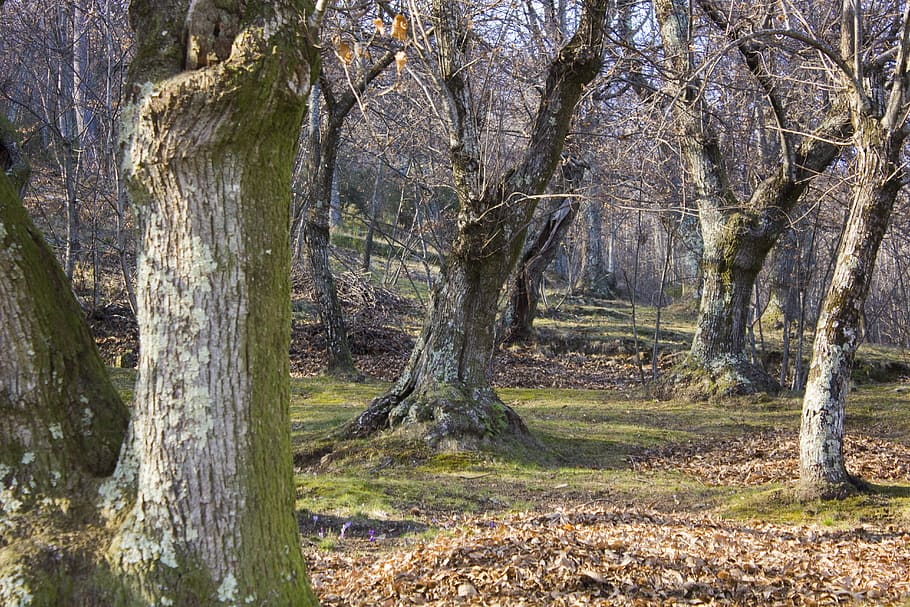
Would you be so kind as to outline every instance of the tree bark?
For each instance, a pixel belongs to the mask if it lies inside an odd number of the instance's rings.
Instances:
[[[800,435],[800,493],[805,498],[826,498],[843,496],[855,489],[854,481],[846,471],[843,450],[845,406],[856,351],[861,341],[860,319],[871,281],[878,249],[887,227],[901,180],[900,155],[904,133],[886,132],[876,120],[861,116],[856,138],[858,180],[848,222],[838,253],[835,269],[816,328],[812,358],[804,399]]]
[[[336,124],[330,118],[327,130],[314,141],[320,149],[309,151],[318,158],[316,174],[309,185],[308,206],[303,228],[309,263],[320,316],[326,341],[327,357],[327,374],[337,377],[362,378],[353,360],[347,336],[346,324],[329,262],[331,195],[337,156],[340,145],[340,123]]]
[[[910,6],[904,5],[896,62],[885,97],[885,76],[870,69],[869,82],[878,82],[881,88],[867,98],[861,85],[863,65],[855,63],[852,82],[846,81],[845,88],[850,99],[856,152],[854,194],[847,222],[837,255],[835,268],[816,328],[812,359],[804,398],[800,431],[800,494],[806,499],[840,497],[855,491],[861,484],[847,473],[843,453],[845,406],[855,354],[861,340],[860,320],[871,281],[879,246],[888,227],[895,199],[901,187],[904,175],[901,153],[907,134],[906,118],[910,93],[910,77],[907,73],[910,53]],[[863,39],[861,5],[844,0],[842,53],[844,57],[859,56]]]
[[[129,74],[133,85],[122,128],[124,177],[140,221],[140,247],[137,292],[141,348],[131,441],[118,466],[118,483],[107,487],[108,507],[116,508],[133,476],[137,495],[124,514],[108,556],[133,604],[147,605],[315,605],[307,579],[294,514],[294,490],[289,425],[290,250],[289,245],[290,178],[295,146],[318,58],[311,35],[318,27],[309,2],[160,2],[132,0],[129,17],[137,35],[137,52]]]
[[[780,128],[782,157],[779,167],[756,187],[747,201],[741,203],[730,185],[715,134],[708,129],[706,100],[700,95],[689,40],[689,6],[684,0],[656,0],[655,5],[670,72],[676,80],[670,87],[671,96],[679,100],[674,105],[674,115],[681,125],[681,145],[696,191],[704,247],[702,261],[703,283],[695,335],[687,359],[669,380],[675,387],[704,394],[729,394],[779,391],[779,384],[775,379],[751,362],[746,352],[746,335],[749,307],[756,277],[777,238],[789,224],[788,215],[815,176],[822,172],[839,156],[841,147],[837,142],[850,133],[850,114],[845,104],[833,102],[820,125],[797,146],[789,132],[799,129],[784,127],[785,112],[774,85],[762,59],[760,46],[742,40],[739,28],[725,21],[725,14],[709,0],[699,0],[699,4],[710,18],[730,32],[747,66],[764,91]]]
[[[58,554],[55,568],[65,568],[60,556],[66,543],[49,530],[75,525],[94,501],[93,479],[109,474],[115,466],[130,415],[111,383],[67,279],[39,231],[30,220],[15,190],[23,191],[27,170],[8,138],[10,132],[4,118],[0,117],[0,274],[0,400],[0,529],[5,539],[0,545],[0,604],[9,605],[25,604],[23,596],[35,597],[35,604],[55,604],[50,595],[66,603],[64,592],[55,588],[62,576],[51,581],[29,562],[40,561],[49,554]],[[34,520],[47,517],[36,529]]]
[[[562,187],[568,195],[556,200],[534,239],[524,252],[516,270],[508,306],[509,313],[506,342],[528,342],[533,336],[533,322],[536,317],[544,271],[555,258],[569,228],[577,215],[582,200],[575,195],[585,171],[584,165],[569,158],[563,165]]]
[[[458,199],[457,233],[434,293],[425,324],[405,371],[393,389],[371,403],[368,409],[346,427],[348,435],[363,436],[388,428],[403,426],[439,449],[472,448],[484,443],[510,440],[529,441],[528,432],[518,415],[497,398],[488,380],[493,349],[498,296],[519,255],[527,225],[537,200],[556,168],[576,104],[585,86],[592,80],[600,68],[607,4],[605,0],[585,2],[576,33],[551,62],[529,139],[516,164],[497,180],[486,175],[482,151],[479,120],[471,91],[469,44],[469,12],[464,3],[438,0],[433,5],[434,28],[437,35],[439,74],[448,108],[449,144],[454,186]]]
[[[317,115],[311,118],[310,128],[316,130],[306,137],[304,154],[310,160],[306,163],[312,172],[303,191],[305,210],[303,230],[317,303],[327,345],[327,373],[332,376],[358,379],[362,377],[355,364],[350,350],[344,318],[329,260],[330,234],[333,212],[333,198],[337,196],[336,166],[344,121],[356,104],[357,96],[363,93],[369,84],[391,65],[395,57],[396,47],[379,58],[354,84],[355,91],[349,90],[340,95],[336,94],[328,77],[321,75],[319,89],[324,97],[327,113],[324,132],[319,132],[319,101],[314,97],[311,111]]]

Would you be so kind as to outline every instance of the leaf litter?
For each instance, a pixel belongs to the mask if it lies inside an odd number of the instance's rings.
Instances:
[[[496,519],[462,517],[457,527],[444,531],[434,540],[402,550],[311,550],[308,555],[312,582],[324,606],[463,605],[515,606],[530,605],[574,606],[584,605],[833,605],[854,603],[893,604],[910,599],[910,535],[906,530],[863,527],[847,530],[753,522],[747,525],[703,515],[632,509],[594,508],[589,506],[543,514],[510,514]]]
[[[675,444],[640,450],[629,458],[634,471],[671,470],[679,471],[712,485],[752,486],[775,482],[795,482],[798,478],[798,435],[792,432],[774,431],[763,431],[725,439],[716,439]],[[843,440],[846,465],[851,474],[870,480],[910,482],[910,446],[870,435],[848,432]]]

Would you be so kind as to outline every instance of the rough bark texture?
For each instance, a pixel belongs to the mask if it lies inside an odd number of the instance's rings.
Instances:
[[[839,249],[835,268],[816,329],[812,357],[804,399],[800,435],[800,489],[803,497],[839,497],[855,488],[844,464],[843,446],[845,406],[855,354],[861,340],[860,320],[873,272],[879,246],[888,226],[891,212],[901,182],[900,153],[903,136],[886,132],[877,120],[861,117],[856,139],[858,180],[848,221]]]
[[[141,224],[137,297],[141,350],[131,441],[118,466],[117,478],[106,489],[107,507],[114,510],[124,502],[124,483],[135,477],[138,493],[123,518],[108,556],[133,604],[145,605],[315,605],[304,567],[294,513],[294,491],[289,432],[289,241],[290,175],[296,140],[318,58],[305,32],[311,5],[305,2],[158,2],[133,0],[129,12],[137,33],[137,55],[131,68],[132,94],[122,126],[124,175]]]
[[[562,187],[569,195],[555,200],[533,239],[523,253],[516,270],[508,306],[508,320],[505,342],[526,342],[533,338],[533,324],[541,294],[543,274],[546,269],[555,258],[564,237],[575,218],[581,204],[581,198],[575,195],[585,171],[584,165],[569,158],[562,166]]]
[[[14,505],[32,502],[45,496],[65,494],[69,482],[78,482],[80,474],[99,476],[111,473],[118,456],[128,420],[128,413],[111,384],[83,317],[81,309],[42,234],[30,221],[6,176],[0,178],[0,314],[4,321],[0,325],[0,451],[0,479],[4,483],[0,499],[0,513],[15,511]]]
[[[841,147],[836,142],[850,133],[850,114],[845,104],[833,103],[819,127],[798,146],[783,126],[784,112],[762,60],[759,46],[739,41],[740,33],[709,0],[700,0],[699,4],[708,15],[730,32],[747,66],[763,89],[781,128],[783,153],[779,168],[761,182],[744,203],[738,200],[729,183],[715,134],[707,128],[705,101],[699,93],[689,41],[688,3],[682,0],[655,0],[664,49],[671,72],[677,80],[669,92],[678,100],[674,107],[674,115],[681,125],[681,145],[696,191],[704,247],[702,259],[703,284],[695,336],[687,360],[669,381],[695,392],[729,394],[779,390],[779,382],[751,363],[746,352],[747,320],[755,279],[777,238],[789,224],[788,215],[812,179],[838,158]]]
[[[23,191],[28,171],[11,143],[9,127],[0,116],[0,241],[0,389],[0,537],[0,605],[19,605],[30,595],[36,605],[70,604],[66,588],[56,588],[70,574],[65,539],[54,532],[59,525],[70,532],[93,502],[93,479],[109,474],[115,466],[130,415],[111,383],[67,279],[39,231],[30,220],[15,190]],[[43,519],[37,530],[33,528],[37,519]]]
[[[866,98],[863,89],[846,80],[845,87],[851,105],[856,155],[854,193],[849,216],[838,251],[835,268],[816,328],[812,359],[804,398],[800,434],[800,492],[804,498],[840,497],[856,490],[860,484],[849,476],[844,465],[843,442],[846,399],[856,350],[860,342],[860,320],[873,272],[878,249],[889,224],[892,208],[905,176],[900,154],[907,134],[907,101],[910,84],[907,68],[910,51],[910,3],[904,6],[898,52],[887,98],[884,89],[884,74],[871,74],[870,82],[878,82],[882,88]],[[842,54],[846,57],[859,56],[863,38],[860,4],[845,1],[843,5]],[[854,81],[862,81],[862,68],[857,62],[854,66]]]
[[[436,287],[425,324],[405,371],[391,392],[377,399],[347,427],[348,434],[363,436],[391,427],[405,426],[440,448],[470,448],[492,439],[497,442],[510,437],[528,441],[527,431],[517,414],[496,397],[487,379],[493,350],[498,296],[519,255],[527,223],[534,209],[536,198],[543,191],[556,168],[576,104],[585,86],[600,69],[607,0],[586,1],[577,32],[551,62],[527,146],[518,156],[518,162],[498,180],[486,175],[478,119],[471,90],[469,46],[469,10],[465,3],[436,0],[432,11],[437,36],[439,71],[448,108],[450,159],[459,207],[456,237]]]

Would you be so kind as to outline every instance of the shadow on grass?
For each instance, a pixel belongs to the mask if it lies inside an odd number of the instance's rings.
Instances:
[[[910,486],[906,485],[882,485],[867,482],[867,484],[872,493],[874,494],[898,498],[906,498],[910,497]]]
[[[332,538],[342,538],[372,539],[382,536],[387,537],[399,537],[410,534],[420,533],[429,529],[428,525],[415,520],[385,520],[359,516],[349,517],[342,517],[329,514],[314,513],[308,510],[301,510],[296,513],[300,533],[305,536],[314,536]]]
[[[603,469],[626,470],[632,468],[627,458],[640,446],[598,438],[571,437],[543,432],[539,430],[532,433],[544,446],[547,452],[539,462],[544,468],[560,468],[569,466],[586,469]]]

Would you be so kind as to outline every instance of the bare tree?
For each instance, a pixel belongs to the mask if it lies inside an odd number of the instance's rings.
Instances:
[[[908,127],[907,117],[910,110],[910,2],[895,2],[876,17],[885,19],[884,24],[865,15],[859,0],[844,0],[842,4],[841,75],[843,95],[848,100],[854,132],[853,143],[856,151],[853,197],[846,226],[838,249],[835,268],[817,325],[800,429],[800,490],[804,498],[837,497],[855,491],[860,484],[846,472],[843,453],[845,406],[855,354],[861,339],[860,321],[879,247],[888,226],[895,199],[903,183],[904,171],[901,157]],[[889,32],[897,39],[880,38]]]
[[[586,167],[582,162],[568,157],[562,164],[559,184],[566,194],[562,196],[556,195],[546,201],[547,211],[534,232],[530,232],[527,244],[516,269],[507,309],[506,342],[527,342],[533,337],[533,325],[541,295],[543,273],[555,257],[580,208],[582,199],[579,191]]]
[[[379,35],[379,27],[368,40],[359,40],[362,16],[356,7],[346,12],[346,17],[356,25],[347,32],[335,33],[335,46],[327,44],[323,56],[324,62],[332,64],[333,71],[325,69],[321,72],[318,90],[324,99],[325,117],[320,128],[320,100],[318,94],[311,97],[310,122],[301,152],[306,158],[303,164],[309,168],[301,192],[302,204],[295,205],[295,223],[302,226],[316,299],[325,334],[328,359],[327,372],[331,375],[356,378],[360,376],[352,359],[343,315],[329,261],[329,236],[332,193],[336,178],[336,165],[345,120],[365,92],[368,86],[397,60],[401,61],[402,45]],[[371,46],[373,51],[381,53],[374,61],[370,52]],[[356,36],[357,40],[345,39]],[[384,50],[378,43],[386,45]]]
[[[487,150],[505,147],[506,140],[495,122],[491,126],[480,103],[490,92],[475,89],[476,62],[471,50],[483,44],[466,3],[437,0],[432,4],[432,21],[436,36],[438,71],[444,97],[453,185],[458,201],[457,234],[434,290],[429,313],[408,365],[396,385],[348,425],[347,432],[361,437],[390,427],[411,426],[437,448],[477,446],[483,439],[527,438],[527,430],[517,414],[497,398],[489,382],[488,371],[494,347],[494,331],[499,293],[513,268],[522,247],[526,225],[557,164],[579,97],[599,70],[608,1],[584,0],[574,36],[556,52],[545,73],[545,80],[525,145],[511,157],[503,154],[504,170],[497,176]]]
[[[811,133],[799,137],[806,129],[791,120],[793,102],[767,67],[775,64],[764,57],[772,49],[751,29],[761,29],[774,15],[770,11],[754,19],[724,10],[710,0],[699,0],[698,5],[715,24],[723,29],[767,101],[779,138],[779,163],[742,199],[731,185],[718,136],[710,117],[710,101],[704,92],[695,61],[694,25],[690,21],[689,4],[682,0],[654,0],[671,81],[668,87],[680,133],[679,142],[695,188],[704,247],[702,262],[703,282],[696,333],[686,362],[673,378],[677,385],[691,385],[700,391],[732,393],[779,390],[778,382],[750,360],[745,351],[750,306],[756,277],[773,245],[790,222],[789,214],[813,178],[828,167],[841,152],[840,140],[849,133],[850,121],[846,106],[833,100],[824,109],[824,117]]]

